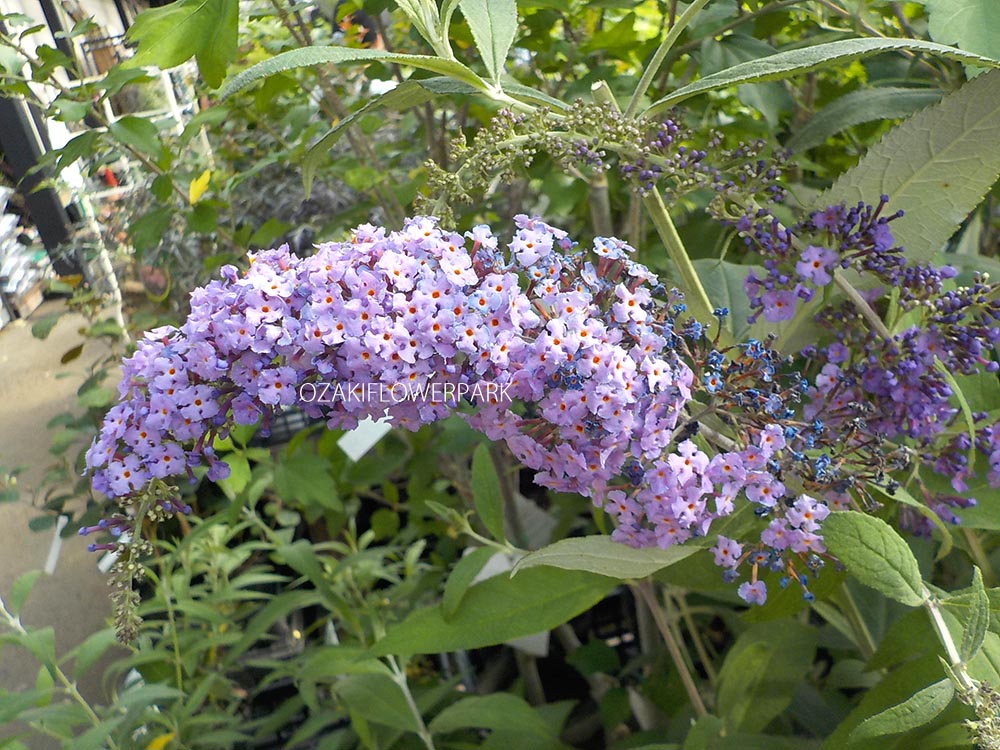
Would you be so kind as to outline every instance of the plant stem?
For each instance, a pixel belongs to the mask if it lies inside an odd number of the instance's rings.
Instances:
[[[713,307],[672,221],[661,196],[658,192],[653,191],[643,196],[642,201],[675,268],[684,292],[688,311],[701,322],[707,324],[713,319]],[[720,337],[719,346],[723,348],[731,344],[731,337],[724,327],[719,331]]]
[[[859,292],[843,275],[838,268],[833,275],[834,282],[847,296],[876,332],[887,341],[893,341],[892,333],[879,316]]]
[[[717,679],[717,674],[713,664],[694,621],[687,603],[686,594],[682,591],[675,591],[672,597],[677,604],[678,609],[689,633],[700,661],[707,676],[710,686],[715,690]],[[672,593],[668,591],[668,598]]]
[[[960,689],[967,694],[975,691],[976,687],[974,682],[968,672],[941,612],[938,600],[924,587],[924,600],[923,605],[929,614],[931,623],[937,634],[940,641],[944,647],[947,657],[947,661],[953,673],[959,684]]]
[[[405,698],[408,707],[416,723],[418,735],[428,750],[436,750],[432,737],[424,722],[420,711],[409,688],[404,669],[400,668],[395,656],[389,656],[387,660],[391,669],[393,680],[400,688]]]
[[[59,681],[70,696],[83,710],[93,726],[97,727],[102,723],[100,718],[79,691],[75,682],[70,680],[58,665],[54,662],[41,661],[44,667]],[[8,626],[21,636],[29,636],[28,632],[21,623],[19,617],[14,616],[7,610],[2,598],[0,596],[0,614],[6,621]],[[117,750],[117,743],[109,737],[106,741],[110,750]]]
[[[663,638],[673,662],[679,673],[682,682],[697,716],[702,717],[707,716],[708,712],[692,676],[688,668],[684,655],[667,622],[657,600],[650,579],[646,579],[630,585],[633,591],[637,593],[643,599],[653,618],[657,628]]]
[[[625,111],[626,118],[634,118],[640,102],[656,75],[664,59],[680,35],[698,13],[710,0],[694,0],[670,28],[663,40],[646,67]]]
[[[834,598],[849,624],[854,635],[855,642],[865,661],[871,659],[877,649],[877,645],[846,583],[845,582],[835,594]]]

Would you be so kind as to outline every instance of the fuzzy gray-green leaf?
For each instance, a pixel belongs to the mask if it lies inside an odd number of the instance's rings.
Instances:
[[[517,9],[515,0],[460,0],[459,5],[467,21],[482,59],[493,81],[497,82],[503,70],[507,54],[514,40],[517,29]]]
[[[978,77],[944,99],[900,124],[869,150],[857,165],[843,174],[816,204],[823,206],[843,201],[852,204],[862,201],[873,203],[883,194],[888,196],[890,210],[902,209],[906,214],[890,224],[896,243],[904,247],[909,261],[925,261],[937,254],[1000,176],[1000,71],[994,70]]]

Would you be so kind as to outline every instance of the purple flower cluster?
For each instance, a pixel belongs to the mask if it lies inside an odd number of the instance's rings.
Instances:
[[[712,521],[731,514],[742,497],[771,522],[743,559],[753,568],[746,600],[763,601],[758,565],[784,571],[794,556],[815,569],[824,550],[817,528],[827,506],[802,494],[796,500],[780,480],[781,465],[798,461],[816,475],[802,450],[813,445],[812,431],[790,426],[790,404],[805,390],[800,382],[784,391],[773,385],[777,355],[760,342],[749,342],[727,355],[710,348],[702,323],[678,320],[686,309],[675,293],[658,300],[655,276],[629,257],[632,248],[614,238],[598,238],[590,252],[580,251],[565,233],[535,218],[517,216],[515,234],[504,253],[488,227],[478,226],[464,236],[442,230],[434,218],[414,217],[397,233],[365,225],[346,242],[321,245],[314,256],[299,259],[284,248],[256,253],[246,274],[225,266],[219,279],[193,293],[190,315],[180,328],[166,327],[150,332],[123,366],[120,397],[86,456],[95,489],[118,500],[126,512],[85,531],[131,532],[135,500],[149,486],[205,469],[208,479],[223,479],[229,470],[211,448],[234,425],[267,424],[276,412],[294,405],[334,428],[352,428],[361,418],[389,416],[395,424],[413,430],[453,413],[459,402],[430,398],[426,383],[495,384],[508,398],[481,399],[464,417],[493,440],[503,440],[543,486],[585,495],[617,521],[614,538],[635,546],[667,546],[708,534]],[[712,411],[731,408],[748,417],[738,432],[740,444],[718,435],[726,450],[709,456],[710,443],[694,439],[700,428],[691,391],[706,393]],[[380,384],[382,392],[415,394],[406,399],[306,399],[300,395],[320,384]],[[188,510],[156,492],[158,514]],[[735,557],[724,567],[732,579],[742,559]]]

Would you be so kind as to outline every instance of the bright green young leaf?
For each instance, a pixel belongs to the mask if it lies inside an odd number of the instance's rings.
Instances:
[[[526,571],[512,579],[505,576],[496,576],[473,586],[468,590],[460,608],[450,620],[445,620],[441,607],[437,605],[414,611],[372,648],[372,655],[437,653],[495,645],[517,638],[552,629],[585,611],[602,599],[618,583],[613,579],[588,573],[550,568],[539,568]]]
[[[611,540],[610,536],[596,535],[563,539],[526,555],[513,567],[514,574],[538,566],[549,566],[562,569],[586,571],[621,580],[644,578],[685,558],[698,551],[697,547],[676,545],[666,549],[652,548],[637,549]]]
[[[221,98],[225,98],[267,77],[287,70],[324,64],[381,62],[392,63],[427,70],[462,81],[481,91],[487,90],[487,85],[472,70],[458,62],[430,56],[389,53],[383,50],[364,48],[360,49],[330,46],[313,46],[282,53],[242,71],[229,79],[221,90]]]
[[[993,0],[916,0],[925,4],[929,17],[928,32],[934,41],[944,44],[953,44],[969,52],[994,58],[1000,57],[1000,5]]]
[[[843,562],[850,574],[863,584],[880,592],[886,596],[909,606],[920,606],[926,597],[917,562],[906,542],[886,523],[880,519],[855,511],[834,512],[824,521],[822,531],[826,545],[830,552]]]
[[[237,52],[239,0],[178,0],[174,3],[144,11],[138,15],[128,33],[128,39],[137,44],[137,53],[126,65],[130,67],[154,65],[164,70],[177,66],[194,56],[202,76],[208,85],[215,88],[221,85],[228,64],[235,58]]]
[[[941,249],[996,181],[1000,171],[1000,71],[989,71],[943,99],[940,103],[926,109],[900,124],[868,152],[856,166],[844,173],[817,202],[822,206],[843,201],[852,204],[862,200],[874,203],[881,194],[889,195],[889,208],[905,210],[904,216],[892,222],[891,227],[896,243],[905,248],[908,259],[914,262],[928,260]]]
[[[492,80],[498,82],[504,67],[507,54],[514,40],[518,26],[516,0],[460,0],[459,5],[468,23],[481,58]]]
[[[335,690],[353,712],[357,713],[369,721],[413,733],[418,731],[416,721],[399,686],[389,676],[377,674],[362,674],[350,676],[337,683]]]
[[[924,725],[936,718],[950,703],[954,694],[954,687],[949,679],[944,679],[921,690],[905,701],[868,718],[856,727],[850,735],[850,740],[856,741],[905,732]]]
[[[431,721],[427,728],[435,735],[465,728],[480,728],[498,730],[510,730],[534,734],[546,737],[554,737],[550,729],[540,716],[524,699],[509,693],[500,692],[489,695],[464,698],[446,708]]]
[[[961,656],[963,661],[970,661],[976,654],[983,643],[990,625],[991,615],[990,611],[991,605],[989,597],[984,585],[981,570],[974,566],[973,571],[972,596],[968,619],[966,620],[961,643]]]
[[[938,89],[890,87],[880,87],[853,91],[835,100],[814,114],[804,125],[797,129],[785,147],[796,153],[801,153],[820,145],[832,136],[861,123],[885,119],[906,118],[921,109],[939,101],[944,93]]]
[[[162,145],[159,135],[159,130],[153,122],[143,118],[132,116],[126,116],[110,124],[108,128],[110,134],[118,141],[139,151],[148,156],[158,157],[162,149]]]
[[[792,620],[785,620],[780,622],[764,623],[752,627],[740,636],[727,655],[719,676],[717,711],[724,720],[729,732],[755,732],[761,730],[791,703],[794,691],[811,667],[817,640],[817,631]]]
[[[472,488],[473,498],[477,513],[484,525],[493,537],[498,540],[505,540],[504,517],[504,504],[500,481],[488,447],[485,443],[481,443],[474,452],[472,464]]]
[[[647,118],[663,112],[688,98],[704,92],[752,82],[776,80],[811,71],[835,62],[845,63],[863,57],[887,52],[904,50],[929,53],[968,64],[989,67],[1000,67],[1000,61],[984,57],[943,45],[914,39],[859,38],[838,41],[795,49],[740,64],[697,80],[675,91],[652,104],[641,116]]]
[[[481,547],[464,556],[457,562],[448,578],[443,594],[441,606],[443,615],[446,620],[450,620],[459,607],[473,580],[479,573],[490,559],[498,552],[494,549],[489,547]]]
[[[301,160],[302,178],[307,197],[309,195],[316,170],[328,152],[336,143],[345,131],[349,127],[361,117],[378,109],[387,108],[399,111],[422,104],[433,98],[433,93],[419,82],[407,80],[403,82],[390,91],[369,101],[362,107],[341,120],[318,141],[307,150]]]

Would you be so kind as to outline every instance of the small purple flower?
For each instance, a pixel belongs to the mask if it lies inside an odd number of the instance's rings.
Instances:
[[[839,260],[838,253],[828,248],[810,245],[801,253],[800,258],[796,265],[796,272],[801,279],[810,281],[817,286],[824,286],[832,282],[831,270]]]
[[[764,293],[761,298],[763,306],[763,316],[765,321],[773,323],[789,320],[794,317],[796,308],[797,298],[794,292],[786,290],[770,291]]]
[[[739,585],[737,593],[746,603],[762,605],[766,602],[767,596],[767,591],[766,586],[763,581],[759,580],[755,582],[745,582]]]

